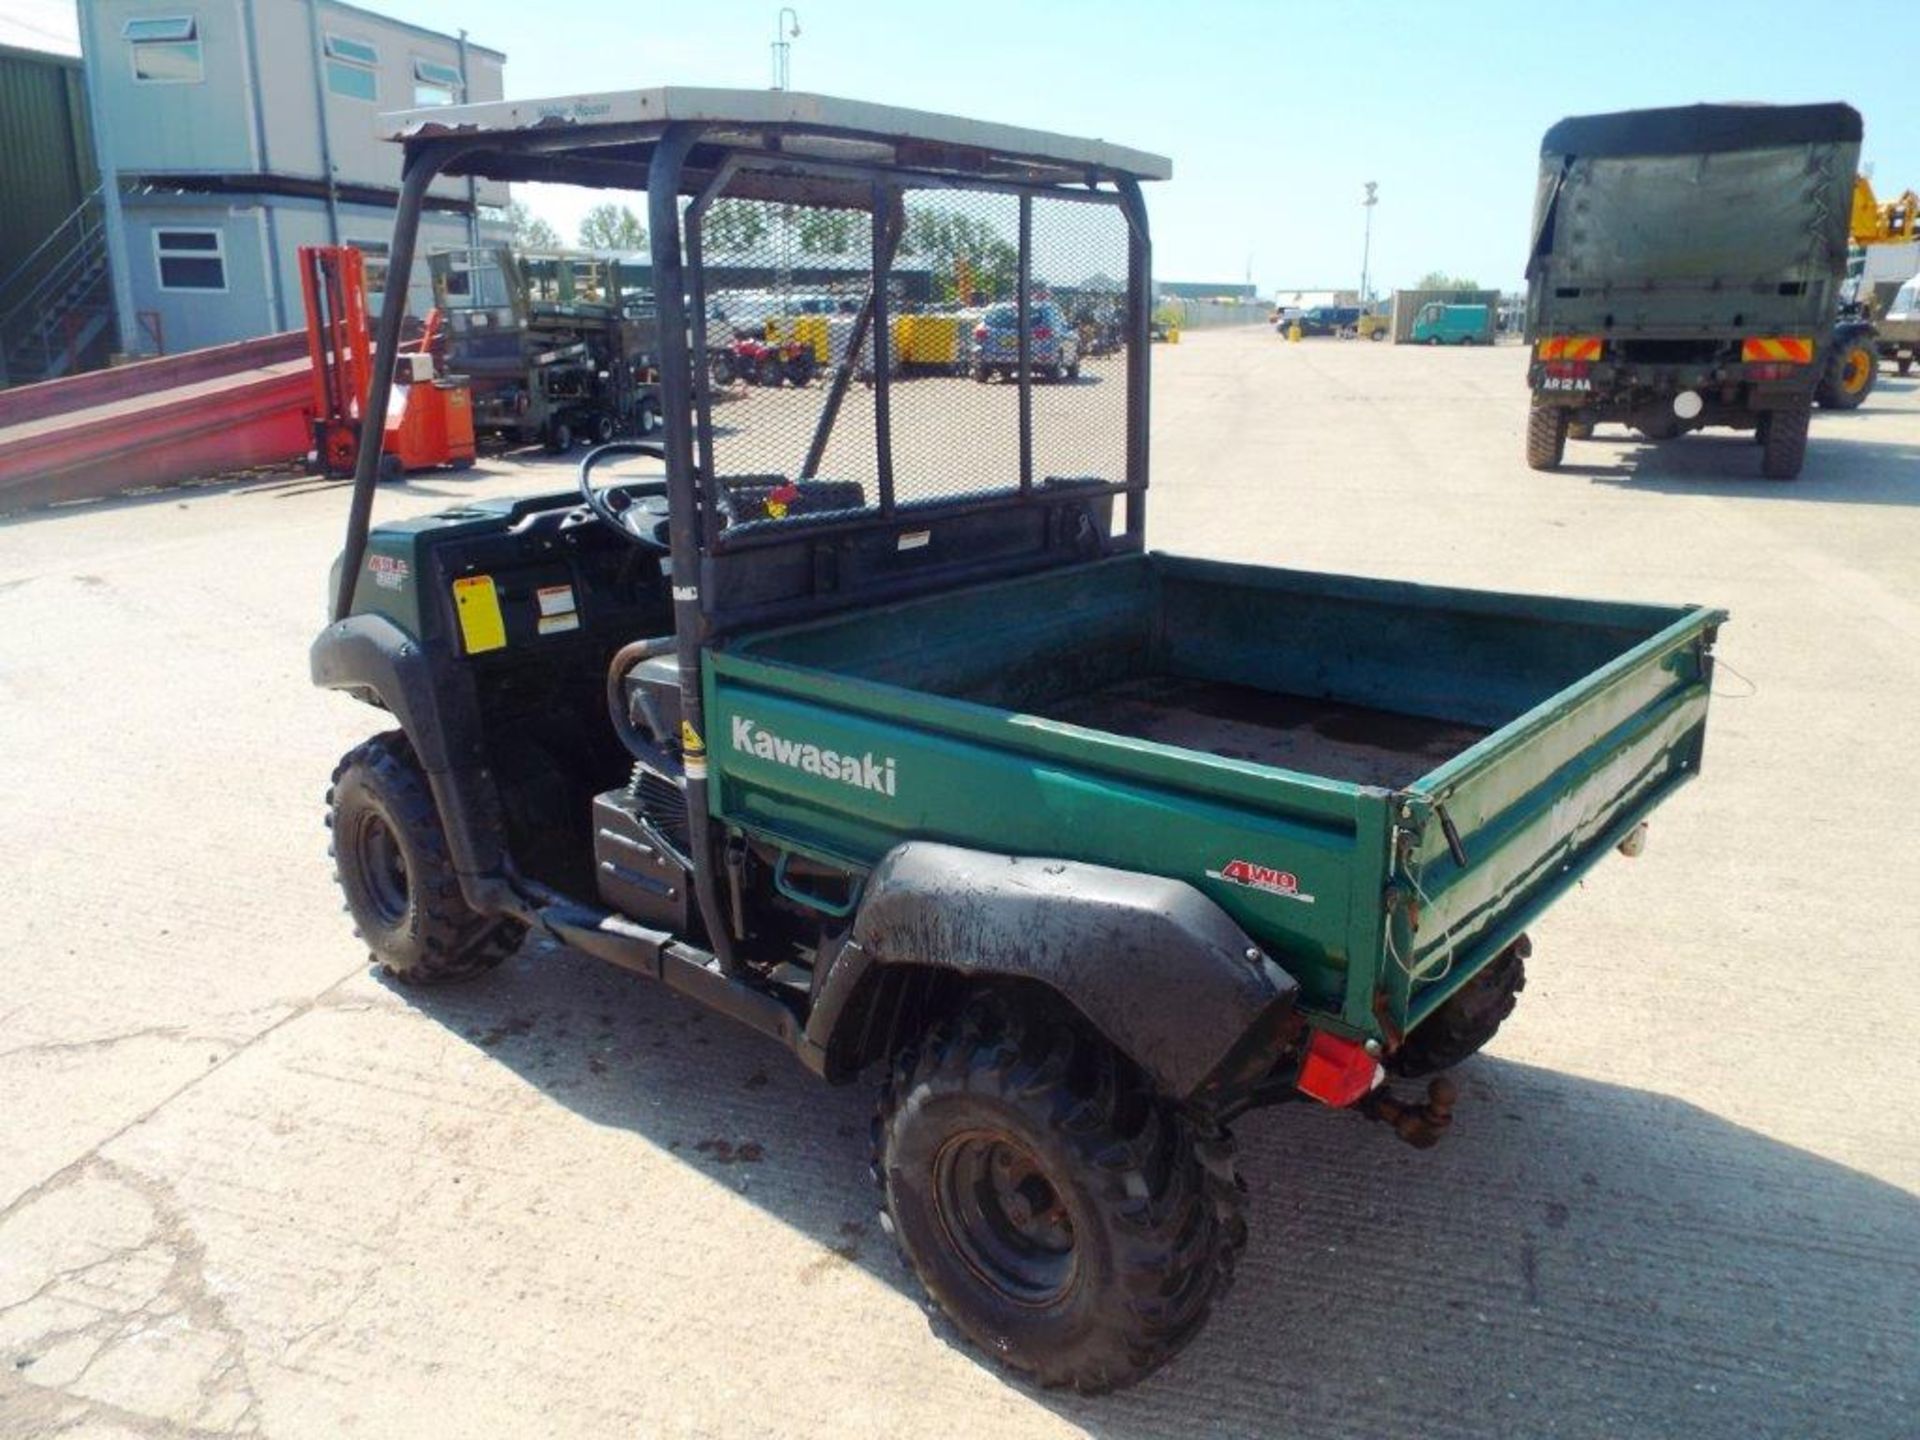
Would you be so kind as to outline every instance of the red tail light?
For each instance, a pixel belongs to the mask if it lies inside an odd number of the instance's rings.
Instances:
[[[1353,1104],[1368,1095],[1384,1076],[1384,1070],[1362,1043],[1341,1038],[1324,1031],[1315,1031],[1295,1084],[1301,1092],[1330,1106],[1343,1107]]]
[[[1586,378],[1589,374],[1591,366],[1586,362],[1547,362],[1542,365],[1543,372],[1550,378]]]
[[[1034,327],[1033,336],[1036,340],[1046,341],[1053,338],[1053,331],[1050,327],[1042,325]]]
[[[989,338],[989,330],[987,326],[983,324],[976,327],[972,333],[973,339],[977,342],[983,342]]]
[[[1747,375],[1750,380],[1758,382],[1780,381],[1794,378],[1800,367],[1789,363],[1758,363],[1747,366]]]

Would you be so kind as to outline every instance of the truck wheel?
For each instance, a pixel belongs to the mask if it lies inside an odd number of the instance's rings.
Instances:
[[[1801,401],[1791,408],[1769,412],[1765,420],[1762,467],[1763,476],[1770,479],[1789,480],[1798,477],[1804,465],[1811,414],[1811,398]]]
[[[617,431],[617,425],[612,415],[600,413],[594,416],[591,423],[591,432],[595,444],[606,444],[613,440]]]
[[[546,449],[552,454],[564,454],[570,450],[574,442],[574,435],[571,425],[563,420],[555,419],[547,428],[545,440]]]
[[[1531,404],[1528,420],[1526,444],[1526,460],[1529,467],[1538,471],[1554,470],[1563,459],[1568,432],[1568,412],[1564,409],[1536,401]]]
[[[1402,1079],[1419,1077],[1450,1068],[1476,1053],[1491,1040],[1515,1006],[1519,992],[1525,988],[1525,961],[1532,951],[1529,939],[1522,935],[1444,1003],[1385,1060],[1385,1069]]]
[[[327,796],[330,855],[356,929],[381,967],[405,983],[427,985],[470,979],[495,967],[518,947],[526,927],[513,918],[482,915],[467,906],[449,860],[444,833],[423,771],[402,732],[378,734],[346,754],[334,772]]]
[[[637,408],[637,431],[642,438],[651,435],[660,425],[660,407],[658,401],[651,396],[640,399]]]
[[[875,1167],[885,1206],[882,1219],[931,1296],[976,1346],[1041,1383],[1095,1393],[1131,1384],[1161,1365],[1193,1338],[1229,1282],[1247,1230],[1228,1137],[1216,1125],[1161,1101],[1127,1061],[1076,1025],[1024,1016],[996,998],[981,997],[897,1058],[874,1121]]]
[[[1834,357],[1818,391],[1818,402],[1825,409],[1850,410],[1859,408],[1873,389],[1878,369],[1878,357],[1871,345],[1863,340],[1854,340],[1846,343]]]

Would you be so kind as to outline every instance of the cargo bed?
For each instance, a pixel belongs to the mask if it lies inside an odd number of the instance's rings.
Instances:
[[[1003,853],[1051,856],[1184,879],[1212,897],[1300,980],[1309,1004],[1360,1034],[1416,1023],[1699,765],[1716,611],[1487,593],[1143,555],[976,587],[756,635],[713,655],[708,703],[718,813],[730,822],[818,859],[868,866],[904,838],[931,838]],[[1468,862],[1462,866],[1439,821],[1444,808]],[[842,771],[852,758],[873,762],[850,784]]]

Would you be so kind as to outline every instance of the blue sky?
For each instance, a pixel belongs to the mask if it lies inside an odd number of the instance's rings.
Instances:
[[[1380,182],[1373,251],[1376,285],[1408,284],[1432,268],[1511,288],[1520,280],[1538,140],[1548,124],[1569,113],[1710,100],[1851,102],[1866,118],[1865,157],[1882,192],[1920,187],[1920,5],[1880,0],[1823,6],[1785,0],[1613,0],[1604,6],[1467,0],[1355,0],[1351,3],[1232,0],[964,0],[804,0],[790,61],[794,87],[1103,137],[1172,156],[1176,179],[1151,190],[1158,274],[1167,279],[1241,279],[1249,267],[1261,289],[1357,285],[1361,257],[1361,182]],[[507,93],[519,97],[670,83],[766,86],[776,5],[714,0],[365,0],[369,7],[448,31],[465,24],[474,40],[508,52]],[[597,196],[527,193],[570,239],[579,213]],[[0,11],[46,2],[0,0]]]

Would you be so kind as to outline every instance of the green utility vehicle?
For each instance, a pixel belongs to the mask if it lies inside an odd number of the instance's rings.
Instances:
[[[1526,462],[1539,471],[1560,465],[1569,431],[1584,436],[1597,422],[1621,422],[1658,441],[1712,425],[1753,431],[1763,450],[1762,471],[1768,478],[1795,479],[1804,464],[1811,410],[1832,354],[1838,290],[1846,268],[1851,197],[1862,132],[1859,114],[1844,104],[1791,106],[1705,105],[1570,118],[1549,129],[1542,146],[1528,275],[1527,337],[1532,346]]]
[[[1456,344],[1461,345],[1492,344],[1494,334],[1491,309],[1484,305],[1458,305],[1433,302],[1424,306],[1417,314],[1410,332],[1410,343],[1431,345]]]
[[[831,1082],[882,1074],[871,1152],[884,1223],[933,1297],[986,1353],[1049,1384],[1097,1390],[1137,1380],[1194,1336],[1229,1279],[1246,1233],[1227,1123],[1250,1107],[1301,1098],[1360,1111],[1416,1145],[1433,1144],[1452,1117],[1451,1081],[1397,1097],[1385,1078],[1438,1073],[1490,1039],[1523,985],[1528,925],[1611,849],[1638,850],[1648,812],[1699,770],[1719,611],[1497,594],[1222,563],[1147,550],[1150,247],[1142,185],[1170,174],[1164,158],[1108,144],[798,93],[661,90],[421,111],[399,119],[406,160],[389,275],[405,283],[426,185],[440,173],[645,189],[660,327],[664,438],[605,445],[580,464],[578,492],[470,505],[372,528],[372,463],[357,473],[333,616],[311,652],[314,680],[380,707],[392,726],[343,758],[328,800],[340,884],[376,960],[408,984],[472,979],[538,933],[658,980],[775,1038]],[[1024,347],[1044,298],[1101,283],[1125,298],[1120,343],[1086,353],[1074,385],[1041,385],[1024,353],[1009,384],[981,387],[959,375],[891,383],[895,267],[945,233],[1003,260]],[[802,234],[828,238],[866,277],[851,337],[820,386],[751,389],[716,423],[706,355],[707,276],[773,263]],[[402,307],[394,291],[377,351],[391,365]]]

